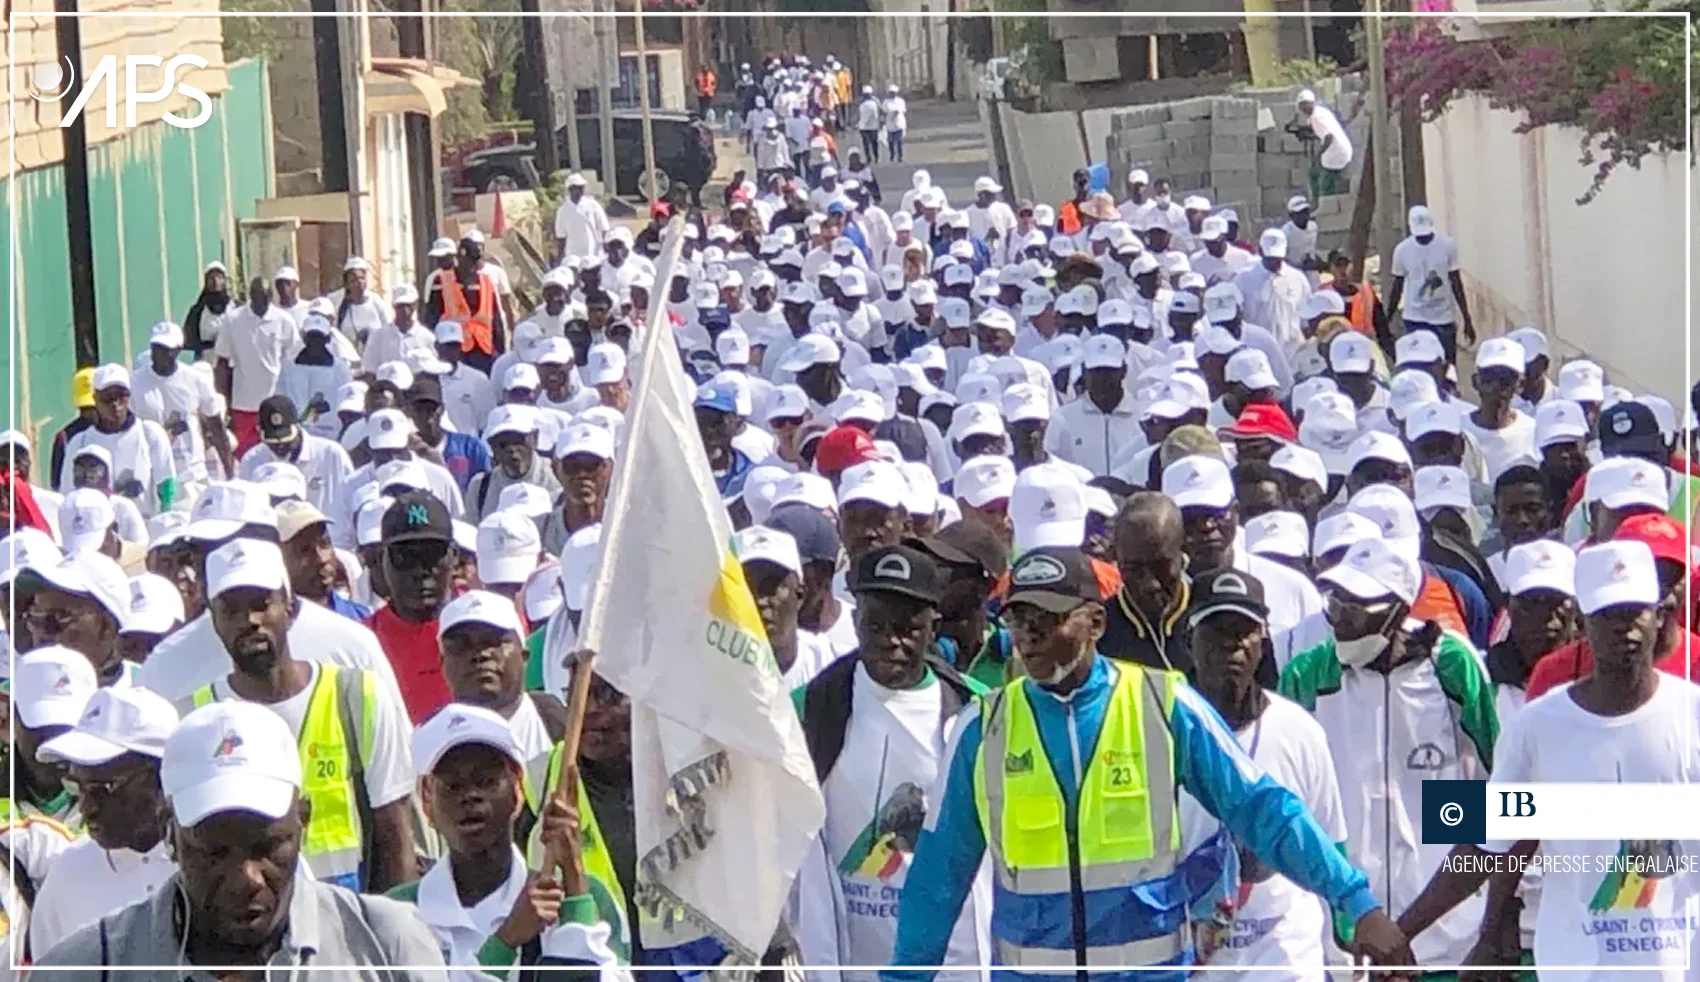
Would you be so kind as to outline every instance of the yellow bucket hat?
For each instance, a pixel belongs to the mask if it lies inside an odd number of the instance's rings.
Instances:
[[[75,407],[79,409],[86,408],[92,408],[95,404],[95,397],[93,389],[93,380],[94,368],[86,367],[75,372],[72,379],[71,389]]]

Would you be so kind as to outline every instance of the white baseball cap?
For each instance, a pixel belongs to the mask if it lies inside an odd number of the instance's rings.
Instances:
[[[1548,590],[1574,597],[1576,593],[1577,580],[1576,576],[1577,554],[1562,543],[1547,539],[1539,539],[1512,547],[1505,555],[1505,579],[1508,593],[1514,597],[1538,589]]]
[[[510,364],[504,371],[500,388],[505,392],[518,389],[535,390],[540,386],[540,376],[535,366],[523,361]],[[592,376],[589,372],[590,364],[587,363],[586,370],[581,376],[587,384],[597,384],[590,381]],[[617,374],[614,380],[619,379]]]
[[[139,633],[163,635],[185,620],[185,611],[181,594],[172,582],[157,574],[143,573],[130,579],[129,614],[120,625],[121,633]]]
[[[127,390],[131,388],[129,371],[121,364],[106,364],[96,367],[93,371],[91,379],[91,390],[97,393],[111,387],[118,387]]]
[[[377,383],[388,383],[398,390],[405,391],[413,386],[414,376],[410,367],[405,361],[397,359],[381,363],[373,374]]]
[[[1088,511],[1083,485],[1075,473],[1053,462],[1028,467],[1016,477],[1010,496],[1008,511],[1014,530],[1014,548],[1019,553],[1042,547],[1078,548],[1085,540],[1085,519]]]
[[[848,389],[829,407],[828,412],[837,422],[859,421],[877,424],[886,420],[886,408],[883,398],[876,392],[858,389]]]
[[[1349,473],[1352,463],[1352,449],[1358,434],[1357,424],[1353,417],[1334,408],[1320,408],[1313,403],[1306,411],[1298,429],[1300,444],[1320,455],[1329,473],[1343,475]]]
[[[554,457],[559,460],[581,453],[591,454],[603,460],[613,460],[615,453],[615,442],[613,433],[605,427],[587,422],[571,423],[557,435],[553,450]]]
[[[1423,205],[1415,205],[1408,210],[1408,225],[1413,235],[1427,235],[1433,233],[1435,229],[1434,221],[1429,209]]]
[[[1604,398],[1604,371],[1599,365],[1587,360],[1574,360],[1566,363],[1559,369],[1558,397],[1576,402],[1601,402]]]
[[[1172,499],[1178,508],[1199,507],[1225,509],[1234,501],[1234,487],[1227,464],[1219,458],[1200,455],[1189,455],[1171,463],[1163,470],[1161,482],[1162,493]]]
[[[1398,551],[1414,558],[1419,554],[1421,527],[1414,502],[1402,490],[1391,485],[1377,484],[1362,489],[1347,503],[1347,511],[1361,516],[1374,523],[1380,536]]]
[[[375,411],[368,417],[368,444],[372,450],[398,450],[407,447],[413,431],[413,425],[407,416],[398,409],[388,408]]]
[[[357,545],[362,547],[377,544],[381,538],[381,523],[384,514],[394,502],[394,497],[380,496],[365,502],[357,507],[355,517]]]
[[[1413,442],[1433,433],[1460,435],[1463,431],[1463,413],[1458,403],[1437,401],[1423,404],[1413,409],[1405,422],[1406,437]]]
[[[1301,319],[1307,321],[1326,316],[1342,316],[1345,312],[1344,296],[1332,289],[1320,289],[1313,293],[1301,304],[1300,313]]]
[[[1127,349],[1120,339],[1111,334],[1095,334],[1085,339],[1082,345],[1082,363],[1085,370],[1102,369],[1125,369]]]
[[[750,340],[747,333],[741,328],[733,327],[725,330],[715,339],[715,350],[718,360],[723,366],[734,367],[748,366],[750,359]]]
[[[953,442],[959,442],[975,435],[1003,436],[1006,432],[999,406],[991,402],[962,402],[953,410],[951,422],[946,437]]]
[[[447,604],[439,615],[437,636],[440,640],[448,631],[461,624],[474,623],[487,625],[512,632],[522,640],[526,634],[517,609],[512,599],[487,590],[470,590]],[[484,526],[480,525],[481,538]]]
[[[1663,510],[1670,500],[1665,468],[1642,459],[1630,457],[1611,457],[1593,465],[1584,479],[1584,500],[1599,503],[1614,511],[1635,506],[1645,506]]]
[[[837,500],[840,507],[856,502],[871,502],[887,508],[903,507],[911,491],[909,483],[897,465],[881,460],[875,460],[854,465],[842,472]]]
[[[1251,390],[1279,388],[1279,383],[1274,374],[1267,355],[1262,351],[1251,348],[1244,348],[1233,353],[1228,359],[1225,369],[1225,380],[1230,383],[1237,383]]]
[[[1525,365],[1539,357],[1548,356],[1550,352],[1547,336],[1540,329],[1530,326],[1522,326],[1508,333],[1506,337],[1516,342],[1523,348]]]
[[[1517,341],[1507,337],[1484,339],[1477,348],[1476,367],[1478,371],[1494,368],[1504,368],[1514,372],[1521,378],[1526,363],[1525,350]]]
[[[626,375],[628,360],[625,351],[617,345],[610,342],[603,342],[592,345],[587,353],[586,363],[581,370],[581,377],[585,384],[595,386],[620,382]]]
[[[1453,466],[1433,465],[1417,469],[1414,476],[1415,504],[1419,512],[1426,515],[1439,508],[1452,508],[1466,514],[1473,506],[1469,476],[1461,468]]]
[[[48,762],[68,762],[90,767],[100,766],[131,752],[154,758],[163,757],[168,738],[179,722],[177,710],[169,701],[148,689],[132,687],[96,689],[88,698],[81,715],[71,730],[45,742],[38,748],[37,759]]]
[[[995,455],[984,455],[969,459],[960,466],[954,478],[953,491],[955,496],[974,508],[982,508],[994,501],[1012,497],[1016,482],[1016,470],[1009,458]]]
[[[1360,600],[1379,600],[1390,595],[1408,604],[1414,603],[1419,594],[1422,577],[1419,561],[1413,556],[1399,552],[1389,543],[1379,538],[1366,538],[1353,544],[1340,564],[1321,573],[1317,579],[1338,587]]]
[[[1371,430],[1358,435],[1351,443],[1347,451],[1346,474],[1366,460],[1377,459],[1411,468],[1413,464],[1405,444],[1398,437],[1380,430]]]
[[[421,777],[432,773],[444,757],[455,748],[470,745],[481,745],[493,748],[522,769],[528,762],[509,721],[490,709],[459,703],[449,703],[412,733],[411,754],[416,774]],[[503,598],[503,602],[511,609],[514,605]]]
[[[486,440],[502,434],[537,434],[540,426],[539,410],[533,406],[521,404],[503,404],[494,408],[486,419],[484,435]]]
[[[1262,255],[1268,257],[1285,258],[1288,252],[1288,243],[1286,235],[1279,229],[1266,229],[1261,235],[1259,241],[1259,250]]]
[[[288,461],[278,460],[271,460],[254,469],[252,478],[254,482],[266,488],[270,497],[286,501],[306,499],[308,490],[307,479],[298,467]]]
[[[1591,434],[1583,408],[1577,403],[1567,399],[1553,398],[1543,402],[1536,408],[1535,421],[1535,441],[1537,449],[1544,449],[1554,443],[1570,440],[1587,440]]]
[[[269,591],[289,591],[289,581],[286,567],[279,547],[271,543],[247,539],[236,539],[214,550],[206,559],[207,597],[211,600],[234,588],[253,588]]]
[[[1396,373],[1389,386],[1388,413],[1396,420],[1405,421],[1417,407],[1441,401],[1437,384],[1431,373],[1416,369],[1406,369]]]
[[[1380,531],[1375,522],[1365,516],[1349,511],[1339,511],[1319,520],[1312,541],[1312,556],[1320,557],[1337,549],[1348,547],[1363,539],[1379,537]]]
[[[48,645],[15,657],[10,684],[12,702],[23,725],[33,730],[53,726],[74,726],[81,717],[86,703],[97,689],[98,683],[91,663],[83,653],[61,645]]]
[[[213,814],[232,811],[254,812],[273,820],[281,818],[295,805],[302,782],[301,754],[290,726],[269,706],[241,701],[221,701],[201,707],[187,714],[165,743],[160,781],[179,825],[191,828]]]
[[[497,511],[484,519],[478,526],[476,536],[477,572],[480,580],[487,584],[522,584],[536,571],[542,546],[537,524],[530,515],[516,509]]]
[[[802,576],[802,560],[794,537],[788,533],[760,525],[753,525],[734,534],[734,552],[742,564],[760,561],[768,562]]]
[[[821,475],[810,472],[802,472],[791,475],[779,484],[774,493],[772,508],[776,510],[784,505],[800,503],[822,512],[834,512],[837,506],[834,490],[830,481]]]
[[[1584,615],[1592,615],[1608,607],[1629,604],[1651,606],[1658,604],[1661,596],[1655,560],[1649,546],[1643,542],[1631,540],[1614,540],[1583,549],[1577,554],[1575,566],[1575,596]]]
[[[1047,421],[1052,417],[1048,394],[1032,383],[1019,383],[1009,387],[1003,394],[1001,408],[1004,418],[1011,423],[1034,420]]]
[[[1203,307],[1206,319],[1212,323],[1223,323],[1233,320],[1239,313],[1243,304],[1243,295],[1237,286],[1229,281],[1210,286],[1206,291],[1203,298]]]
[[[414,459],[393,460],[376,469],[373,483],[381,490],[386,492],[398,488],[420,491],[430,491],[427,473],[422,460]]]
[[[1329,344],[1328,362],[1335,373],[1367,373],[1372,371],[1374,367],[1372,348],[1373,342],[1367,337],[1354,331],[1345,331],[1335,336]]]
[[[766,419],[770,424],[776,419],[796,419],[804,417],[808,411],[808,398],[801,388],[793,384],[774,386],[770,393],[765,410]]]
[[[184,346],[185,340],[184,332],[181,326],[171,321],[160,321],[151,326],[149,332],[149,344],[170,348],[180,348]]]
[[[1247,552],[1256,555],[1270,555],[1291,558],[1309,558],[1310,534],[1305,517],[1295,512],[1278,510],[1264,513],[1245,522],[1245,539]]]
[[[117,563],[102,553],[86,551],[68,554],[56,564],[31,566],[31,570],[53,588],[63,593],[87,597],[97,602],[120,628],[128,616],[130,592],[127,578]]]
[[[1270,459],[1270,465],[1275,469],[1313,483],[1325,490],[1328,486],[1328,470],[1321,455],[1307,447],[1291,444],[1282,445]]]
[[[831,338],[823,334],[811,333],[797,339],[786,352],[778,367],[784,371],[801,372],[819,364],[838,364],[842,359],[842,352],[838,344]]]
[[[1395,366],[1401,368],[1417,364],[1430,364],[1445,361],[1444,349],[1437,334],[1428,330],[1409,330],[1395,341]]]
[[[65,553],[72,554],[98,550],[105,542],[106,534],[116,522],[114,507],[107,493],[91,488],[77,488],[66,494],[60,504],[57,515]]]
[[[504,487],[499,495],[496,508],[490,517],[497,513],[507,512],[517,514],[529,520],[547,516],[553,507],[549,493],[542,487],[526,481],[518,481]]]

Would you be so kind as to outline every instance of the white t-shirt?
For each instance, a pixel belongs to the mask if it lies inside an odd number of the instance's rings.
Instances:
[[[522,694],[514,714],[508,718],[509,727],[525,759],[529,762],[549,755],[553,751],[554,742],[549,737],[548,731],[529,694]]]
[[[335,441],[304,433],[300,450],[293,463],[302,473],[307,485],[307,500],[327,516],[335,514],[332,510],[340,500],[342,489],[355,470],[347,452]],[[243,480],[253,480],[254,473],[265,464],[280,459],[270,446],[262,441],[249,449],[238,462],[238,477]]]
[[[1319,141],[1332,135],[1334,142],[1321,154],[1320,162],[1325,169],[1338,171],[1346,168],[1351,162],[1353,150],[1348,134],[1333,111],[1323,105],[1315,105],[1309,119],[1309,125]]]
[[[603,208],[597,200],[587,193],[582,193],[576,203],[564,198],[555,215],[554,230],[555,237],[565,241],[563,253],[569,257],[593,257],[600,254],[602,241],[610,229],[609,221]]]
[[[277,392],[290,398],[296,409],[303,426],[316,435],[330,439],[339,439],[342,428],[341,419],[335,411],[335,398],[339,389],[354,378],[348,364],[337,357],[331,365],[308,365],[292,360],[285,362],[280,373]],[[330,410],[314,415],[309,407],[319,396],[330,406]]]
[[[332,316],[336,321],[334,325],[347,341],[358,343],[366,336],[386,324],[393,323],[393,310],[385,300],[369,290],[361,301],[351,304],[346,311],[341,310],[346,291],[339,289],[325,296],[335,311]]]
[[[887,131],[904,131],[907,127],[907,107],[906,102],[901,96],[894,96],[886,99],[883,104],[884,125]]]
[[[1499,430],[1486,429],[1477,425],[1469,415],[1463,416],[1462,425],[1466,433],[1474,439],[1485,465],[1487,481],[1491,483],[1504,471],[1515,464],[1539,461],[1539,455],[1535,445],[1535,423],[1533,417],[1513,409],[1511,423]]]
[[[171,438],[173,462],[178,478],[189,481],[203,482],[207,480],[206,453],[201,423],[202,416],[222,416],[222,402],[210,379],[199,372],[187,370],[181,365],[167,377],[156,374],[150,365],[144,365],[132,373],[131,408],[140,418],[160,424]],[[169,430],[179,419],[187,424],[186,432],[172,437]]]
[[[371,718],[366,721],[366,728],[372,735],[372,746],[360,748],[370,760],[363,770],[370,807],[376,809],[405,798],[412,793],[415,775],[410,754],[411,724],[399,699],[386,698],[380,687]],[[320,674],[320,664],[307,661],[312,673],[308,685],[299,693],[281,702],[265,705],[288,724],[293,734],[300,739],[309,703]],[[214,696],[220,701],[244,701],[231,690],[227,678],[220,678],[212,683]]]
[[[826,635],[808,631],[799,627],[797,631],[798,652],[792,666],[782,675],[782,684],[788,691],[807,684],[838,657]]]
[[[1565,982],[1615,982],[1626,979],[1678,982],[1695,976],[1684,968],[1695,940],[1694,903],[1700,895],[1700,873],[1692,871],[1700,850],[1700,839],[1640,843],[1563,840],[1542,842],[1539,854],[1553,859],[1542,870],[1534,949],[1537,965],[1594,966],[1594,970],[1563,974]],[[1494,781],[1508,783],[1689,783],[1700,781],[1700,687],[1674,676],[1656,672],[1659,687],[1647,704],[1623,716],[1601,718],[1575,704],[1568,684],[1529,703],[1501,731],[1495,751]],[[1642,879],[1608,871],[1634,845],[1634,856],[1653,856],[1658,863],[1688,866],[1671,877]],[[1501,840],[1483,845],[1489,851],[1506,853],[1513,843]]]
[[[409,351],[417,349],[435,354],[435,336],[431,330],[415,322],[404,329],[392,322],[373,331],[368,335],[361,362],[361,369],[366,372],[375,372],[379,366],[390,361],[405,359]]]
[[[145,854],[124,848],[108,851],[86,835],[59,855],[45,881],[37,884],[38,890],[29,925],[32,950],[39,957],[74,931],[130,904],[146,899],[176,870],[163,841]]]
[[[235,411],[254,412],[261,401],[275,392],[283,364],[295,351],[299,343],[298,331],[292,318],[287,313],[269,306],[264,314],[256,314],[251,307],[245,306],[233,313],[214,345],[215,356],[230,363],[232,373],[231,380],[230,407]]]
[[[1455,303],[1450,282],[1450,274],[1460,269],[1457,247],[1451,237],[1436,233],[1426,245],[1411,235],[1397,245],[1393,254],[1392,271],[1394,276],[1405,280],[1402,303],[1403,315],[1408,320],[1433,324],[1450,324],[1456,320]]]
[[[96,425],[85,428],[67,442],[57,488],[59,494],[67,494],[72,490],[73,462],[85,447],[98,446],[106,450],[112,460],[109,477],[114,493],[130,497],[145,516],[150,517],[160,510],[159,488],[176,475],[170,439],[159,424],[134,415],[130,424],[110,433],[102,432]],[[173,506],[180,509],[188,507],[180,498]],[[139,484],[139,493],[129,494],[135,484]]]
[[[1249,886],[1242,878],[1241,899],[1231,931],[1199,977],[1212,982],[1321,982],[1325,977],[1325,934],[1330,931],[1329,916],[1323,902],[1278,873]],[[1322,726],[1298,705],[1270,692],[1266,708],[1258,720],[1236,734],[1242,748],[1272,778],[1298,795],[1324,832],[1335,842],[1343,842],[1347,835],[1334,767]],[[1186,796],[1183,820],[1190,826],[1197,823],[1219,824]],[[1257,965],[1258,970],[1232,970]],[[1271,971],[1278,966],[1288,971]]]
[[[204,613],[162,641],[135,674],[135,684],[178,704],[188,699],[196,689],[225,678],[234,669],[230,656],[213,629],[209,615]],[[392,667],[373,633],[360,623],[312,602],[302,601],[286,635],[291,651],[297,658],[336,664],[340,667],[376,671],[399,706],[400,697]]]

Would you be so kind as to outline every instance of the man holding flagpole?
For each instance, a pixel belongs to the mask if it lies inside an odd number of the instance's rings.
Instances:
[[[580,624],[569,706],[569,723],[562,756],[575,762],[592,669],[628,697],[631,709],[631,760],[637,861],[633,884],[625,884],[640,912],[639,935],[652,960],[683,966],[755,965],[770,948],[798,868],[824,820],[824,806],[804,738],[735,550],[732,526],[698,433],[694,386],[681,364],[663,306],[656,306],[633,343],[631,396],[624,445],[618,456],[603,518],[601,550]],[[684,222],[677,218],[667,232],[656,279],[666,283],[678,263]],[[565,664],[573,646],[559,614],[549,628],[546,657]]]

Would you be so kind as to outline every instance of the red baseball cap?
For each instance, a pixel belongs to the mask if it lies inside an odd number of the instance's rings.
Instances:
[[[1677,562],[1690,569],[1696,566],[1682,526],[1668,515],[1656,513],[1636,515],[1624,520],[1617,528],[1613,539],[1643,542],[1648,546],[1655,558]]]
[[[1225,429],[1223,434],[1235,438],[1268,438],[1291,444],[1298,441],[1296,426],[1284,409],[1277,404],[1266,402],[1252,402],[1245,406],[1235,423]]]
[[[871,436],[861,429],[851,426],[839,426],[826,433],[820,440],[815,455],[815,469],[824,476],[839,473],[857,464],[880,459],[878,451]]]

